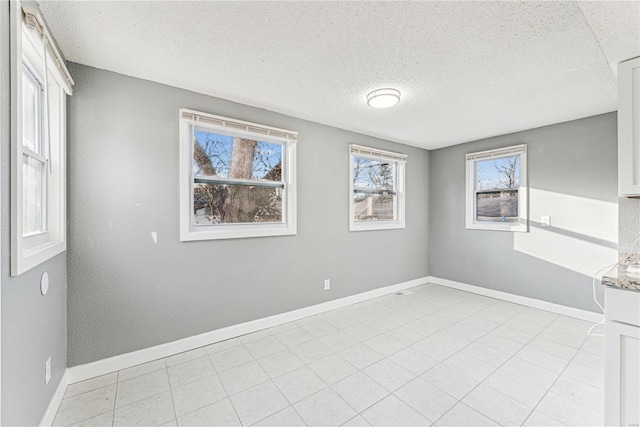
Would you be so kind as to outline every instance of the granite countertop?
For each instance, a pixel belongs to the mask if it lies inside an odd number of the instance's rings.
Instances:
[[[629,275],[626,270],[629,265],[640,267],[640,254],[634,253],[619,252],[618,257],[618,264],[611,270],[604,274],[601,281],[602,285],[635,291],[640,291],[640,278],[636,275]]]

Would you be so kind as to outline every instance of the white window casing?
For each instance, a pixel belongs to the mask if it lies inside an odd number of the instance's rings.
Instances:
[[[466,227],[468,229],[521,232],[528,232],[528,193],[527,170],[527,148],[525,144],[515,146],[467,154],[466,159]],[[519,181],[518,186],[507,188],[497,188],[494,190],[481,190],[476,188],[477,179],[477,163],[482,161],[512,157],[519,156]],[[488,191],[517,191],[518,195],[518,216],[517,221],[505,221],[477,220],[477,194]]]
[[[12,43],[11,50],[12,76],[11,155],[11,272],[13,276],[19,275],[66,250],[66,95],[71,95],[73,81],[38,9],[28,5],[21,5],[18,1],[12,2],[11,13]],[[36,138],[25,145],[24,123],[25,117],[23,87],[24,82],[38,89],[37,100],[34,105]],[[41,178],[38,186],[25,173],[25,165],[37,165]],[[25,224],[25,220],[32,221],[35,216],[35,228]]]
[[[296,178],[296,144],[298,136],[297,132],[262,125],[183,108],[179,110],[180,132],[179,166],[180,180],[180,241],[212,240],[290,235],[295,235],[297,231]],[[194,129],[214,132],[224,136],[244,138],[262,142],[278,144],[282,146],[282,174],[281,181],[259,181],[217,176],[194,176],[193,159]],[[228,224],[194,225],[192,220],[194,201],[193,191],[194,183],[205,183],[223,185],[241,185],[245,186],[279,188],[283,189],[282,222],[259,222]]]
[[[405,228],[405,200],[406,196],[405,187],[405,183],[406,165],[408,156],[404,154],[353,144],[349,146],[349,231],[360,231],[394,229],[401,229]],[[354,180],[355,158],[386,162],[394,165],[393,182],[393,190],[374,189],[366,188],[355,185]],[[357,205],[354,199],[354,192],[378,194],[386,194],[394,196],[393,209],[393,219],[374,219],[362,220],[356,219],[356,213]]]

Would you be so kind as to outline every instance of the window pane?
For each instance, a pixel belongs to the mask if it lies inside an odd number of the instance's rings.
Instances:
[[[354,156],[353,161],[354,162],[353,181],[354,187],[376,189],[395,190],[395,163],[358,157]]]
[[[392,195],[378,194],[374,194],[355,191],[353,204],[354,208],[354,220],[358,221],[381,220],[395,220],[395,213],[396,197]]]
[[[23,145],[34,152],[41,154],[40,145],[40,111],[41,106],[40,99],[41,92],[38,83],[29,73],[25,68],[23,75],[22,96],[23,104]]]
[[[45,164],[40,161],[29,156],[23,155],[23,235],[27,235],[46,231],[44,224],[44,203],[45,197],[44,180]]]
[[[233,137],[214,133],[196,128],[194,146],[194,175],[215,176],[227,178],[276,181],[282,181],[282,160],[283,150],[281,144],[264,142],[249,139]]]
[[[520,187],[520,155],[513,156],[494,159],[480,160],[476,161],[476,177],[475,175],[476,190],[505,189]]]
[[[477,212],[476,221],[493,221],[518,222],[518,190],[499,190],[493,191],[480,192],[476,194]]]
[[[260,187],[231,185],[194,184],[194,200],[193,225],[231,224],[242,223],[283,223],[283,188]]]

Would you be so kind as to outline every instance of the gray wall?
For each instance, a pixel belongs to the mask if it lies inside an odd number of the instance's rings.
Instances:
[[[617,246],[617,178],[616,113],[611,113],[436,150],[430,153],[430,273],[435,276],[592,311],[596,310],[591,293],[591,276],[601,268],[616,262]],[[516,233],[465,229],[465,154],[473,152],[508,146],[526,142],[528,149],[528,173],[530,192],[531,233]],[[542,229],[539,225],[541,215],[550,215],[552,227]],[[638,226],[637,209],[634,222]]]
[[[97,69],[73,64],[70,70],[76,83],[69,110],[70,131],[69,170],[69,312],[69,367],[232,325],[428,275],[428,152],[251,107]],[[294,236],[191,242],[179,242],[178,169],[178,108],[183,107],[298,131],[297,160],[298,194],[298,234]],[[355,143],[408,153],[406,230],[348,232],[348,145]],[[331,278],[332,290],[323,292],[324,278]],[[153,243],[150,232],[158,233],[158,244]]]
[[[21,425],[38,425],[66,367],[66,280],[66,254],[61,254],[45,263],[17,277],[10,277],[10,104],[9,21],[9,2],[0,2],[0,82],[2,94],[0,108],[1,149],[0,153],[1,171],[1,220],[2,234],[1,254],[2,373],[2,415],[1,424],[6,426]],[[41,295],[39,287],[40,276],[46,270],[50,277],[50,289],[46,296]],[[45,362],[48,356],[52,356],[52,380],[46,386],[44,376]]]

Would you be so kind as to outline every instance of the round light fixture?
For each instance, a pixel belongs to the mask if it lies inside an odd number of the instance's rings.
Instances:
[[[378,89],[371,92],[367,95],[367,103],[370,107],[377,108],[387,108],[396,105],[400,100],[400,91],[390,88],[385,88],[381,89]]]

